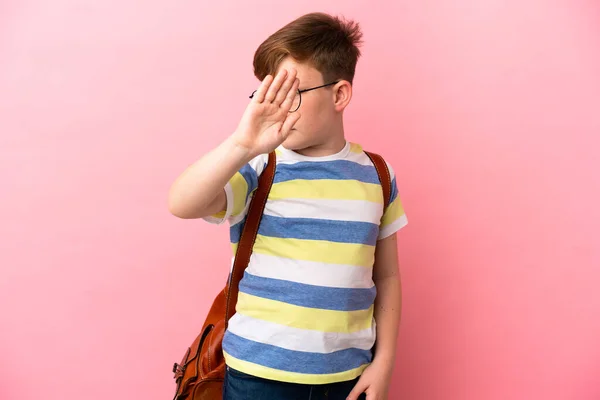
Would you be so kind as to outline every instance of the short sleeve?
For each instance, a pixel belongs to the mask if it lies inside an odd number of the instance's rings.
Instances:
[[[202,218],[208,222],[215,224],[221,224],[228,220],[231,226],[242,220],[246,215],[250,201],[254,192],[258,186],[258,181],[260,176],[264,170],[268,161],[268,155],[265,154],[257,156],[239,170],[229,181],[224,188],[226,195],[227,206],[226,210],[214,215]]]
[[[380,230],[378,240],[383,239],[392,235],[407,225],[408,221],[405,212],[398,194],[397,180],[393,169],[389,163],[386,163],[390,172],[391,184],[390,202],[382,218],[380,225]]]

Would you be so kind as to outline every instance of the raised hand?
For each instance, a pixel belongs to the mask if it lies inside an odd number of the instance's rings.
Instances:
[[[274,79],[270,74],[264,79],[247,107],[233,136],[236,143],[246,149],[254,156],[271,152],[283,143],[300,117],[298,112],[289,113],[298,93],[299,80],[296,78],[297,72],[293,69],[289,71],[282,69]]]

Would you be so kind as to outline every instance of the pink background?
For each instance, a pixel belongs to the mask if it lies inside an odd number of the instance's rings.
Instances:
[[[224,285],[229,263],[228,231],[196,221],[181,221],[169,215],[165,198],[176,174],[232,132],[256,83],[251,66],[253,51],[268,34],[299,15],[321,9],[321,1],[255,2],[4,0],[0,6],[0,400],[129,399],[171,399],[174,387],[170,370],[199,330],[214,295]],[[600,164],[600,3],[590,0],[513,0],[395,1],[370,5],[338,0],[323,9],[360,20],[366,37],[355,83],[355,97],[346,118],[348,138],[384,155],[394,164],[410,224],[399,236],[404,295],[403,317],[391,398],[417,400],[600,399]]]

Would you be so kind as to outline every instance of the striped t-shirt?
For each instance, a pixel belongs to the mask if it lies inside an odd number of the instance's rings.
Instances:
[[[397,192],[396,180],[392,168],[388,165],[392,180],[391,203],[383,216],[383,193],[375,167],[359,145],[348,143],[340,153],[323,157],[306,157],[280,146],[277,150],[276,171],[249,264],[240,283],[236,312],[230,321],[222,343],[227,366],[248,374],[272,380],[308,384],[324,384],[354,379],[359,376],[372,360],[371,350],[375,340],[374,302],[376,290],[372,277],[376,242],[393,234],[408,223]],[[227,211],[205,219],[217,224],[229,220],[231,241],[234,253],[240,238],[250,200],[268,160],[267,154],[255,158],[241,169],[226,185]]]

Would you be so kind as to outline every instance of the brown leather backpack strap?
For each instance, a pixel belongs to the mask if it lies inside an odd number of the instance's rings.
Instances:
[[[243,230],[238,245],[228,287],[227,301],[225,319],[226,328],[230,317],[234,315],[238,297],[239,284],[249,263],[260,222],[272,184],[275,173],[276,165],[276,156],[274,151],[269,154],[267,166],[260,176],[257,188],[251,201]]]
[[[383,190],[384,202],[384,213],[389,205],[391,194],[391,178],[389,170],[385,161],[380,155],[373,153],[365,151],[373,163],[375,167]]]
[[[391,194],[391,178],[389,170],[385,161],[379,154],[364,151],[373,163],[377,172],[382,188],[384,200],[383,205],[384,214],[389,205]],[[377,344],[376,340],[371,350],[373,359],[375,356]]]

